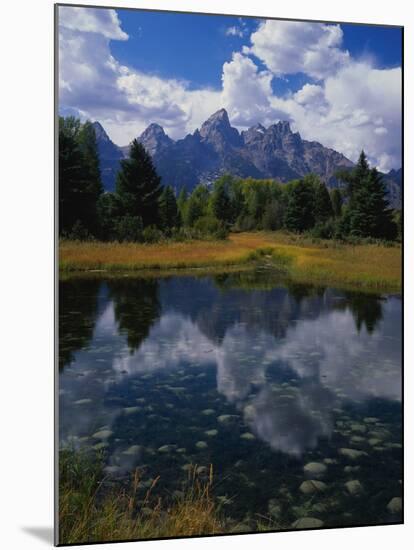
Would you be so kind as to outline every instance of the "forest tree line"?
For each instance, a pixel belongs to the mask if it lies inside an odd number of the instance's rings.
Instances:
[[[183,188],[177,196],[171,186],[163,186],[150,156],[137,140],[132,141],[129,158],[121,160],[114,193],[103,192],[95,132],[90,122],[82,123],[74,117],[60,117],[59,122],[59,232],[61,237],[81,240],[92,239],[111,241],[155,242],[167,238],[181,240],[196,238],[225,238],[230,231],[275,230],[282,229],[296,233],[308,233],[314,237],[330,239],[370,238],[395,241],[401,234],[401,213],[390,209],[385,182],[377,170],[370,167],[363,150],[355,168],[336,174],[341,187],[329,190],[318,176],[311,174],[285,184],[272,180],[243,179],[229,175],[223,175],[210,186],[199,183],[190,194]]]

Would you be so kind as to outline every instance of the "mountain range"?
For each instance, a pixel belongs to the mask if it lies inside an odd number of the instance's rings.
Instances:
[[[350,169],[355,165],[342,154],[315,141],[303,140],[298,132],[292,132],[288,121],[280,121],[265,128],[260,123],[242,132],[231,126],[226,109],[220,109],[206,120],[199,129],[179,140],[172,140],[160,125],[153,123],[137,138],[151,156],[163,183],[170,185],[178,192],[183,186],[190,191],[199,183],[210,184],[225,172],[239,177],[270,178],[284,182],[302,177],[310,173],[317,174],[330,188],[338,185],[334,175],[338,169]],[[94,122],[103,183],[106,191],[114,191],[116,175],[119,168],[121,159],[129,157],[129,146],[121,147],[113,143],[99,122]],[[401,202],[401,186],[402,174],[400,168],[384,175],[390,194],[390,201],[396,208]]]

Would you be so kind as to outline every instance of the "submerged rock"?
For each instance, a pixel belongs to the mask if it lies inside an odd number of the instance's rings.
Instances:
[[[359,480],[352,480],[345,483],[345,486],[349,493],[354,496],[360,494],[363,490],[363,488]]]
[[[175,448],[176,446],[172,444],[167,444],[158,448],[158,452],[163,453],[167,453],[172,452]]]
[[[254,435],[252,433],[248,432],[244,433],[240,436],[240,438],[246,440],[254,440],[256,439]]]
[[[208,430],[204,432],[208,437],[213,437],[217,435],[218,434],[218,430],[214,429],[210,430]]]
[[[101,442],[93,446],[93,449],[98,451],[103,449],[109,446],[107,442]]]
[[[372,430],[369,432],[369,436],[372,438],[380,439],[382,441],[390,437],[390,435],[391,435],[389,431],[385,429],[377,428],[379,429]]]
[[[367,456],[367,452],[349,448],[340,448],[338,452],[341,455],[352,460],[356,460],[364,456]]]
[[[204,441],[198,441],[195,446],[196,446],[197,449],[206,449],[208,446],[206,442]]]
[[[350,442],[353,444],[357,445],[365,442],[365,439],[363,437],[359,436],[353,436],[350,438]]]
[[[387,505],[387,509],[390,513],[394,514],[398,514],[402,512],[402,498],[400,497],[393,497],[389,502]]]
[[[299,489],[302,493],[307,494],[312,494],[325,491],[327,489],[327,485],[324,482],[316,480],[306,480],[300,485]]]
[[[88,404],[92,402],[92,400],[88,398],[84,398],[86,399],[81,399],[74,402],[74,405],[81,405]]]
[[[316,518],[310,517],[303,517],[293,522],[291,526],[296,529],[308,529],[319,528],[323,526],[324,525],[323,521],[320,520]]]
[[[281,513],[281,507],[276,499],[270,499],[268,503],[268,508],[269,514],[275,518],[279,517]]]
[[[234,415],[227,414],[225,415],[221,415],[217,417],[218,422],[222,424],[227,424],[233,421],[238,416]]]
[[[375,417],[366,417],[363,419],[364,423],[371,424],[375,424],[380,421],[379,420],[379,419]]]
[[[103,440],[107,439],[111,436],[113,432],[111,430],[107,429],[103,429],[103,430],[97,432],[92,435],[92,438],[97,439],[103,439]]]
[[[202,411],[202,414],[208,416],[212,415],[216,412],[215,411],[214,409],[206,409]]]
[[[134,414],[134,413],[139,411],[140,409],[141,408],[137,406],[133,406],[131,407],[125,407],[123,410],[123,412],[127,415]]]
[[[134,456],[139,454],[141,452],[142,448],[142,446],[138,445],[133,445],[123,452],[124,455]]]
[[[325,464],[316,462],[310,462],[304,466],[304,472],[307,474],[318,476],[318,477],[323,475],[326,471],[327,470],[327,466]]]
[[[367,431],[367,427],[363,424],[357,423],[351,423],[350,428],[352,432],[364,433]]]

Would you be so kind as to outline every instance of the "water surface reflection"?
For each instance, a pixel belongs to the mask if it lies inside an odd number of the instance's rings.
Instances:
[[[172,488],[178,472],[189,463],[213,463],[219,475],[223,475],[223,491],[240,495],[231,513],[243,518],[253,511],[265,513],[272,496],[278,497],[292,519],[310,511],[293,508],[291,491],[297,492],[305,464],[313,460],[330,465],[325,477],[343,494],[343,485],[351,473],[372,489],[364,497],[379,498],[379,509],[364,511],[361,524],[387,517],[385,500],[399,494],[401,469],[401,302],[399,296],[379,296],[294,285],[274,285],[259,277],[235,275],[212,278],[175,277],[163,279],[126,278],[103,281],[77,280],[61,283],[60,324],[60,443],[105,449],[109,473],[120,476],[139,465],[150,475],[161,475]],[[323,519],[332,524],[345,524],[344,514],[361,514],[366,507],[366,499],[361,497],[351,512],[331,503],[331,512]],[[358,462],[344,463],[343,448],[357,451]],[[298,495],[296,507],[304,504]]]

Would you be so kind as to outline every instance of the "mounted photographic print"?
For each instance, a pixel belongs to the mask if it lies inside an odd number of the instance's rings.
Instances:
[[[56,544],[61,545],[403,523],[402,340],[402,203],[403,193],[402,114],[403,27],[296,20],[58,4],[56,8],[56,168],[58,288],[58,355],[56,374]]]

